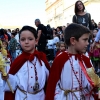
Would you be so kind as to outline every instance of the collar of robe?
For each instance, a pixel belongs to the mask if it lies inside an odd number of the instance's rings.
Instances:
[[[35,53],[30,54],[30,53],[23,52],[23,54],[27,57],[25,58],[31,62],[34,60],[34,57],[37,57],[41,66],[42,66],[42,64],[39,53],[36,49],[34,52]]]
[[[79,59],[77,60],[82,61],[83,54],[72,54],[67,52],[67,54],[70,56],[68,57],[75,56],[75,60]]]

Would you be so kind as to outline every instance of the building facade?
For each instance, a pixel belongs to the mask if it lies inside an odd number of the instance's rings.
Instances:
[[[71,23],[72,22],[72,18],[74,14],[74,8],[75,2],[78,0],[46,0],[45,5],[46,3],[46,11],[45,9],[47,18],[47,24],[49,24],[53,27],[54,27],[65,25],[65,27],[67,23]],[[88,11],[91,15],[91,18],[95,20],[96,23],[97,21],[97,24],[100,20],[100,15],[99,11],[100,7],[100,0],[80,0],[84,3],[85,7],[87,13]]]

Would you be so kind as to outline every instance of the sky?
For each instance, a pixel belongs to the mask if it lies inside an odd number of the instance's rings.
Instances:
[[[43,23],[47,21],[44,20],[46,19],[45,8],[45,0],[0,0],[0,25],[5,26],[17,26],[30,25],[34,26],[34,20],[37,18],[39,18]]]

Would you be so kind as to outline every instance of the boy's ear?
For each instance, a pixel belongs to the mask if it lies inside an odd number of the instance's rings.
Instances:
[[[70,39],[70,43],[71,45],[75,45],[75,41],[76,41],[75,37],[71,37]]]
[[[35,42],[36,45],[38,45],[38,39],[36,39]]]

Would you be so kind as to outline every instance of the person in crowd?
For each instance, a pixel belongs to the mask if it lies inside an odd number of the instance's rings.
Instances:
[[[83,53],[86,52],[87,47],[89,43],[88,42],[90,31],[89,29],[84,26],[73,23],[72,22],[65,30],[65,35],[64,33],[65,41],[66,45],[68,46],[68,50],[63,52],[57,56],[56,57],[53,63],[51,68],[49,77],[47,87],[46,93],[46,97],[45,100],[98,100],[94,98],[92,94],[94,93],[93,88],[95,87],[93,81],[92,82],[92,78],[89,77],[87,71],[85,70],[92,67],[92,65],[89,58],[84,55]]]
[[[77,2],[76,0],[75,6],[75,10],[74,8],[75,15],[73,17],[72,22],[83,25],[90,29],[91,30],[93,30],[93,27],[91,21],[91,17],[90,13],[86,13],[85,11],[85,7],[82,1],[78,0]],[[91,35],[89,39],[89,44],[87,48],[88,53],[89,52],[90,46]]]
[[[62,26],[62,32],[63,34],[66,27],[64,26]]]
[[[58,43],[58,49],[56,55],[56,56],[62,52],[66,50],[66,44],[65,43],[61,41],[61,42]]]
[[[14,30],[12,30],[11,33],[16,33],[16,31]]]
[[[100,38],[100,22],[99,22],[97,27],[98,31],[98,32],[95,38],[93,43],[90,48],[93,52],[93,50],[97,42],[99,42]]]
[[[59,36],[58,38],[58,33],[55,32],[53,35],[53,44],[54,54],[54,58],[56,56],[57,48],[57,43],[61,42],[60,41]]]
[[[11,39],[8,45],[8,49],[10,53],[12,58],[12,63],[14,61],[16,57],[16,53],[17,41],[15,38],[16,33],[15,35],[15,33],[11,33]]]
[[[100,30],[100,21],[97,26],[97,29]]]
[[[19,28],[16,28],[15,32],[13,33],[16,33],[15,38],[17,41],[18,44],[19,42]]]
[[[53,28],[53,34],[57,34],[57,29]]]
[[[7,50],[7,56],[9,59],[11,65],[12,62],[12,58],[9,51],[8,50],[8,42],[7,42],[4,40],[2,40],[2,44],[5,50]]]
[[[53,45],[53,39],[49,40],[48,40],[47,44],[48,54],[48,59],[49,63],[53,63],[52,62],[54,59],[54,45],[53,47],[54,43]]]
[[[11,37],[7,32],[6,28],[4,31],[5,36],[6,34],[8,38],[8,43],[10,41]]]
[[[42,52],[46,53],[46,42],[47,44],[46,37],[46,27],[42,24],[41,23],[39,19],[36,19],[35,22],[35,24],[37,28],[37,32],[38,38],[37,37],[38,43],[38,48],[37,46],[38,50],[38,51],[42,51]]]
[[[57,29],[57,35],[59,38],[60,40],[60,37],[62,34],[63,33],[62,28],[63,27],[59,26],[55,29]]]
[[[92,30],[93,26],[92,28],[91,17],[90,13],[86,13],[85,11],[85,7],[82,1],[78,0],[77,2],[76,0],[75,6],[75,10],[74,8],[75,15],[73,17],[72,22],[75,23],[80,24],[85,26],[91,30]]]
[[[6,40],[8,43],[8,36],[5,34],[4,29],[0,29],[0,40]]]
[[[15,91],[15,94],[9,93],[10,90],[7,84],[5,83],[4,85],[4,91],[9,91],[7,92],[5,92],[5,100],[8,100],[9,97],[9,100],[33,100],[34,97],[34,100],[44,100],[45,98],[45,93],[44,91],[46,83],[49,73],[50,67],[47,61],[46,56],[45,54],[36,50],[35,51],[35,46],[37,43],[37,34],[35,28],[34,28],[30,26],[25,26],[20,30],[19,34],[19,38],[21,46],[23,50],[23,53],[19,56],[16,59],[12,64],[8,76],[2,76],[4,83],[8,79],[11,85],[13,90]]]
[[[57,32],[60,36],[62,33],[62,29],[59,25],[57,28]]]
[[[89,52],[91,60],[94,66],[96,72],[99,73],[100,71],[100,39],[95,45],[94,49],[92,51],[90,48],[90,54]],[[98,29],[94,29],[93,32],[93,43],[98,32]],[[91,43],[91,45],[92,45],[92,44]]]
[[[60,41],[64,42],[64,34],[63,32],[60,36]]]
[[[93,31],[96,27],[97,29],[97,25],[94,20],[94,19],[91,20],[93,29]]]
[[[11,37],[11,29],[8,29],[7,32]]]

